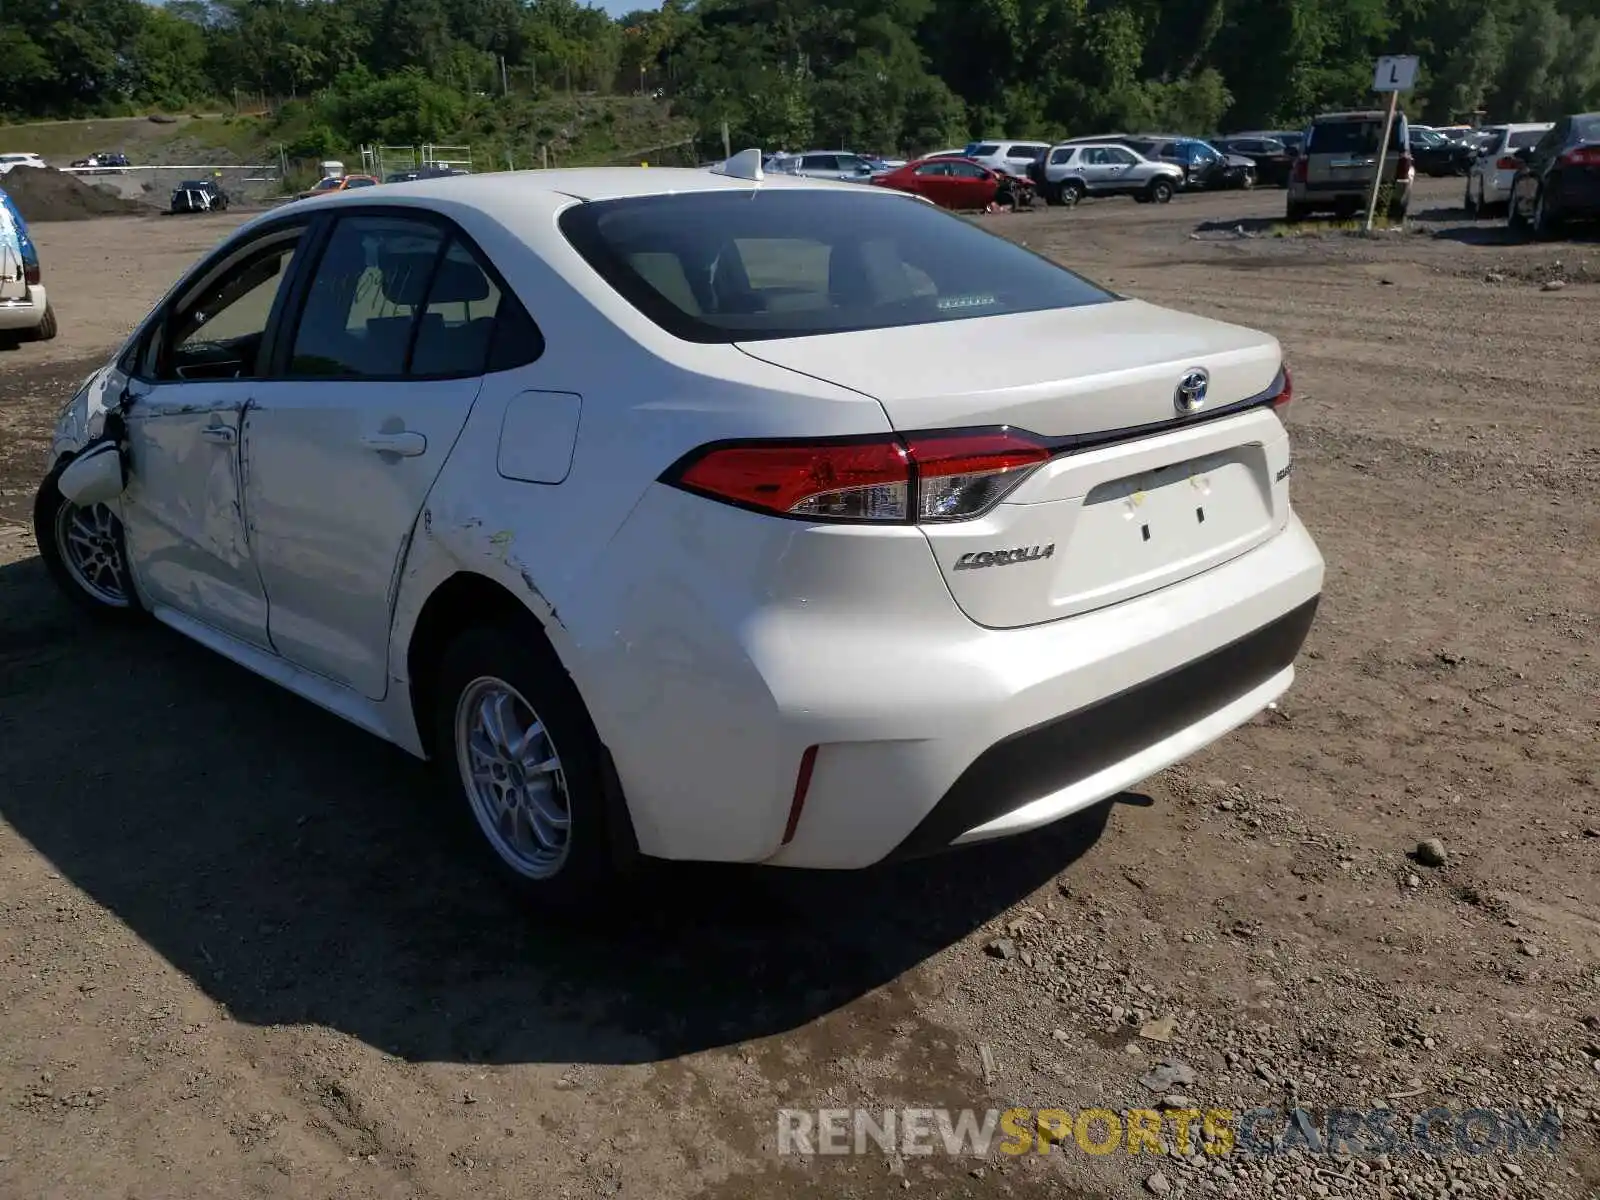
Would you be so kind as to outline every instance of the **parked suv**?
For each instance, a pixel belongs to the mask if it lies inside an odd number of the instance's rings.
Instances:
[[[1141,202],[1167,203],[1184,184],[1184,171],[1176,165],[1149,160],[1127,146],[1113,142],[1095,143],[1063,143],[1051,149],[1044,168],[1047,203],[1073,205],[1088,195],[1129,195]]]
[[[56,318],[42,283],[39,258],[22,214],[4,190],[0,188],[0,341],[27,340],[40,341],[55,338],[57,331]]]
[[[1315,118],[1308,131],[1304,148],[1291,173],[1286,208],[1287,219],[1294,223],[1319,212],[1332,212],[1342,217],[1351,216],[1364,207],[1370,194],[1386,115],[1380,111],[1326,113]],[[1391,219],[1401,220],[1408,212],[1416,167],[1409,150],[1409,130],[1404,114],[1396,114],[1383,167],[1383,184],[1388,186],[1387,211]]]
[[[1004,139],[969,143],[962,156],[970,159],[991,170],[1019,176],[1033,177],[1029,168],[1045,157],[1051,147],[1048,142],[1026,141],[1009,141]]]

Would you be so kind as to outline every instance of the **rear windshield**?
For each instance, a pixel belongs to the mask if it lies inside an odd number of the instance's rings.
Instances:
[[[1573,129],[1576,136],[1580,139],[1586,141],[1600,141],[1600,114],[1591,114],[1573,118]]]
[[[1508,149],[1514,150],[1530,148],[1536,145],[1545,135],[1547,131],[1541,130],[1513,131],[1508,138]]]
[[[678,338],[705,343],[774,339],[907,326],[1109,302],[1117,297],[1029,250],[918,200],[894,195],[776,189],[647,196],[577,204],[560,216],[561,231],[591,266],[644,315]]]
[[[1376,154],[1382,137],[1383,120],[1379,118],[1370,120],[1352,120],[1313,124],[1307,143],[1307,154]],[[1396,121],[1391,134],[1390,149],[1403,150],[1401,122]]]

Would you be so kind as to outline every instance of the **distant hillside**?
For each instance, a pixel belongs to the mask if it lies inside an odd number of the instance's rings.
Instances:
[[[650,98],[576,95],[533,101],[516,98],[492,107],[481,125],[440,141],[471,145],[474,165],[479,170],[505,168],[509,160],[517,169],[538,166],[545,146],[555,166],[595,165],[641,157],[667,166],[694,160],[693,123],[673,116],[667,104]],[[58,167],[98,151],[121,151],[137,165],[195,165],[276,162],[280,147],[302,142],[312,119],[305,106],[290,105],[280,115],[261,117],[218,114],[121,118],[0,125],[0,153],[34,151]],[[332,149],[353,168],[361,161],[358,145]]]

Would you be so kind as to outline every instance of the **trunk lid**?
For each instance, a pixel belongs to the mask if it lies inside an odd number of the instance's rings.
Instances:
[[[753,357],[878,398],[895,429],[904,432],[1007,425],[1052,439],[1116,435],[1094,447],[1061,453],[1037,469],[988,514],[975,519],[922,525],[954,599],[973,621],[991,627],[1016,627],[1067,617],[1162,588],[1239,556],[1271,536],[1287,519],[1287,443],[1282,425],[1267,407],[1209,421],[1178,421],[1177,385],[1194,368],[1209,372],[1209,389],[1199,415],[1259,395],[1271,387],[1282,364],[1279,344],[1266,334],[1133,301],[957,322],[740,344]]]

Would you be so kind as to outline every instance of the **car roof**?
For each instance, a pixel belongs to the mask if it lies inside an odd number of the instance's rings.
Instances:
[[[595,167],[542,169],[427,178],[384,186],[379,196],[364,188],[306,200],[324,213],[336,205],[368,206],[381,203],[413,204],[441,211],[472,209],[511,229],[525,228],[530,221],[566,207],[569,203],[694,193],[751,192],[759,189],[843,191],[852,195],[905,198],[902,193],[855,183],[769,173],[758,182],[696,168]],[[301,202],[292,200],[289,205],[271,210],[240,227],[242,231],[269,220]]]
[[[1346,121],[1364,121],[1384,119],[1386,114],[1380,110],[1353,110],[1346,111],[1323,113],[1313,118],[1313,124]],[[1396,120],[1403,118],[1404,114],[1396,112]]]

